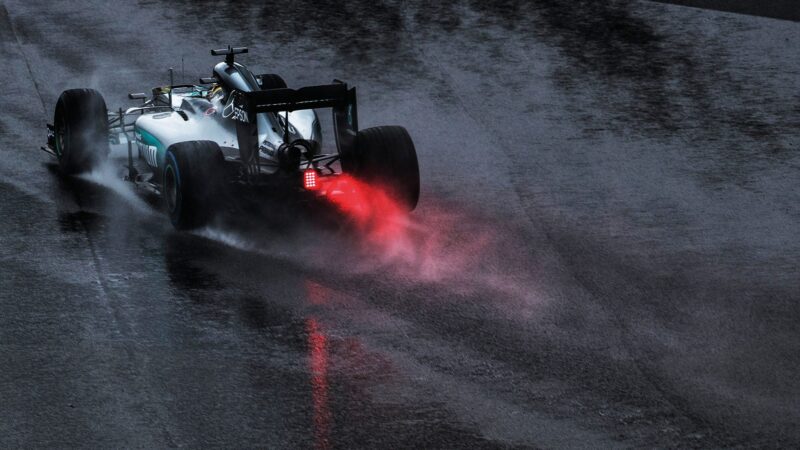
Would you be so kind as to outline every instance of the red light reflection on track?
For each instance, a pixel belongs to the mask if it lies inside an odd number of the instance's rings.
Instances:
[[[327,449],[331,448],[330,436],[332,423],[332,417],[329,405],[329,391],[327,375],[328,365],[327,337],[322,333],[320,325],[315,318],[307,318],[306,327],[310,360],[310,369],[312,393],[313,411],[312,423],[315,449]]]

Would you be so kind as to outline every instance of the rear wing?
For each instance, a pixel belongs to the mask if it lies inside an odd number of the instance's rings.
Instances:
[[[247,164],[251,162],[257,154],[259,145],[256,115],[260,113],[272,112],[274,113],[323,108],[332,108],[335,137],[339,154],[352,150],[358,130],[356,98],[356,88],[348,88],[347,83],[336,82],[328,85],[311,86],[295,89],[284,88],[250,92],[232,91],[231,98],[232,109],[230,117],[236,121],[237,135],[242,161]]]
[[[294,89],[284,88],[247,92],[236,91],[233,95],[234,99],[234,108],[239,108],[248,113],[248,120],[253,122],[254,118],[249,116],[259,113],[268,112],[278,112],[331,107],[334,108],[347,105],[349,103],[355,103],[355,89],[348,90],[345,83],[335,83],[334,84],[304,87],[296,90]]]

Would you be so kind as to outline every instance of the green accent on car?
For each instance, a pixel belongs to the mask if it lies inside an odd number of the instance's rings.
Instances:
[[[164,167],[164,163],[166,150],[165,146],[156,138],[152,134],[141,128],[136,127],[134,131],[135,131],[135,138],[145,145],[155,146],[157,150],[157,155],[158,163],[159,167]]]

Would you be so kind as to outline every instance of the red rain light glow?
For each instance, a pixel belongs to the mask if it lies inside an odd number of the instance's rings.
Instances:
[[[407,236],[407,218],[408,214],[403,207],[381,188],[363,182],[347,175],[339,175],[328,179],[323,178],[324,182],[323,193],[338,209],[352,219],[370,241],[384,243],[403,241]]]
[[[493,240],[493,233],[480,225],[465,219],[461,213],[441,205],[429,204],[423,216],[410,214],[403,205],[394,200],[386,191],[379,186],[363,182],[346,174],[318,177],[319,188],[318,192],[347,217],[356,228],[361,251],[371,255],[377,255],[381,259],[364,258],[365,265],[356,270],[374,270],[376,262],[381,265],[391,265],[394,273],[408,279],[438,282],[461,277],[465,271],[470,272],[486,260],[487,251]],[[466,227],[474,228],[468,241],[459,238],[452,230]]]

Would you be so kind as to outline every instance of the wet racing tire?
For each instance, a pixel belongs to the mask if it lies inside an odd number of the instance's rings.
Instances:
[[[101,94],[93,89],[71,89],[62,92],[56,104],[54,119],[55,137],[54,141],[55,151],[62,171],[68,174],[73,174],[90,171],[108,158],[109,150],[109,141],[107,107]]]
[[[345,173],[349,173],[355,177],[368,183],[382,187],[410,212],[415,208],[418,202],[420,191],[420,180],[417,156],[413,141],[405,128],[398,126],[380,126],[359,131],[356,137],[355,145],[352,151],[341,155],[342,168]]]
[[[287,85],[283,78],[276,74],[263,74],[259,76],[260,80],[259,86],[263,90],[283,88],[287,88]]]
[[[224,192],[224,157],[217,143],[210,141],[188,141],[171,145],[166,152],[162,180],[163,185],[162,189],[167,213],[174,227],[179,230],[187,230],[202,227],[208,224],[213,218]]]

